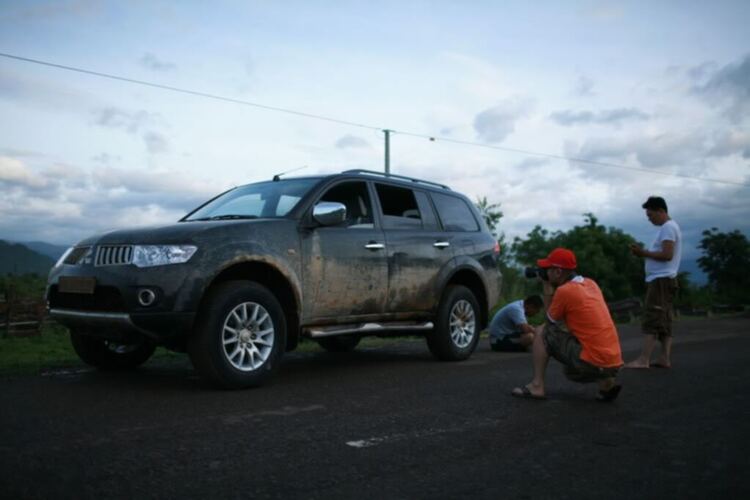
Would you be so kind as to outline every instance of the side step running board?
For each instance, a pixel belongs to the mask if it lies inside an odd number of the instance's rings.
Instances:
[[[326,327],[311,327],[304,330],[311,338],[318,338],[346,334],[358,333],[367,334],[375,334],[392,330],[417,331],[422,331],[434,329],[434,325],[432,322],[418,323],[410,322],[400,323],[397,322],[393,323],[367,323],[357,324],[337,325]]]

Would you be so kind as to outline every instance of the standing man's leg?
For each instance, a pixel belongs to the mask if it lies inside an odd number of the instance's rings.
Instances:
[[[644,334],[644,342],[639,356],[634,360],[625,364],[625,368],[645,369],[650,367],[650,361],[657,338],[661,340],[663,333],[664,316],[665,310],[663,306],[663,301],[659,279],[650,282],[646,284],[646,294],[644,302],[644,315],[642,321],[642,330]]]

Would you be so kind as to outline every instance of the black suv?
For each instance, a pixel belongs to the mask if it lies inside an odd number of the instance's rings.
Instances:
[[[103,369],[135,368],[149,358],[158,344],[188,354],[200,374],[223,387],[236,388],[262,384],[277,370],[283,352],[295,349],[302,335],[313,339],[329,351],[353,350],[363,335],[424,333],[431,352],[441,360],[464,360],[472,354],[491,307],[498,299],[501,280],[497,265],[499,247],[476,208],[467,198],[442,185],[406,177],[354,169],[336,175],[271,180],[234,188],[205,203],[175,224],[162,227],[119,230],[87,239],[68,250],[49,274],[47,298],[50,315],[70,328],[73,347],[84,362]]]

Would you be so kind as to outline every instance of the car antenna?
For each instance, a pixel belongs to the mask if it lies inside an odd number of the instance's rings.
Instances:
[[[303,169],[308,168],[308,165],[303,165],[303,166],[281,173],[277,174],[273,176],[273,181],[275,182],[280,180],[281,176]]]

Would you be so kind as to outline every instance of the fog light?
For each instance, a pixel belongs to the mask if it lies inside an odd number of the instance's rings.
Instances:
[[[155,294],[152,290],[148,289],[141,289],[137,295],[139,304],[142,306],[147,307],[151,306],[155,302],[156,298]]]

